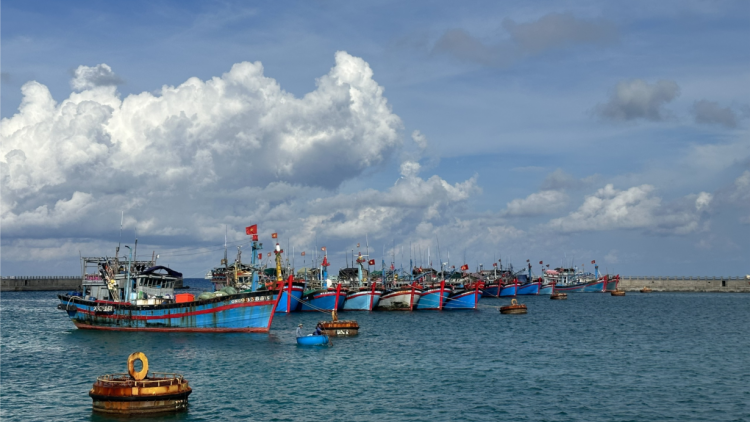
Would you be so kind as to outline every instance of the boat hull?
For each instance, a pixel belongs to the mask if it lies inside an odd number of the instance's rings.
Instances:
[[[554,289],[554,285],[552,284],[545,284],[540,287],[539,292],[540,295],[550,295],[553,293]]]
[[[517,295],[538,295],[539,293],[539,287],[540,287],[538,282],[532,282],[534,283],[529,283],[521,285],[518,286],[517,291]]]
[[[500,285],[494,284],[496,285],[488,285],[483,288],[482,293],[482,297],[498,297],[500,296],[500,292],[502,287]]]
[[[283,290],[282,295],[276,308],[276,312],[284,313],[295,312],[299,310],[300,306],[300,300],[302,296],[304,287],[301,285],[292,285],[292,289],[291,296],[289,294],[289,289],[288,285],[285,285]]]
[[[568,293],[599,292],[605,291],[603,286],[604,282],[602,279],[597,281],[593,281],[571,285],[557,285],[555,288],[555,292]]]
[[[61,302],[60,306],[67,311],[68,315],[77,328],[82,329],[121,331],[188,332],[268,332],[271,324],[278,298],[278,292],[264,291],[260,292],[248,292],[189,302],[139,306],[121,302],[91,301],[65,295],[58,296]]]
[[[443,288],[437,287],[435,288],[430,288],[423,291],[416,307],[417,310],[441,310],[446,299],[449,295],[451,291],[449,288]]]
[[[365,290],[353,293],[349,293],[346,297],[346,300],[343,306],[343,311],[371,311],[377,307],[383,292],[378,290],[373,291],[371,290]]]
[[[516,296],[517,292],[517,289],[518,285],[514,284],[510,284],[512,285],[508,285],[502,286],[500,293],[500,297],[509,297]]]
[[[478,290],[469,290],[467,291],[455,292],[448,297],[443,305],[443,309],[448,310],[457,310],[462,309],[467,310],[472,309],[476,309],[479,299],[481,295]]]
[[[408,288],[410,289],[404,289],[387,292],[382,295],[378,304],[375,310],[398,311],[409,311],[414,310],[421,299],[421,294],[420,290]]]
[[[340,310],[343,308],[346,298],[346,292],[339,292],[335,291],[318,291],[303,296],[300,308],[300,312],[327,311]]]

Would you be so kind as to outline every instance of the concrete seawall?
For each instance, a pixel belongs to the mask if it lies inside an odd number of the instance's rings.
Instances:
[[[3,276],[0,284],[0,291],[63,291],[80,290],[81,284],[81,276],[15,276],[7,277]]]
[[[745,292],[750,293],[750,280],[745,276],[708,276],[700,277],[696,276],[692,277],[688,276],[621,276],[620,282],[618,288],[626,291],[637,291],[645,287],[649,287],[654,291],[677,292]]]

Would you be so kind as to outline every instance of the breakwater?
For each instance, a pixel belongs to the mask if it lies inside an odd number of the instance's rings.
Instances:
[[[750,278],[747,276],[621,276],[620,282],[618,286],[619,290],[632,291],[636,291],[649,286],[653,291],[676,292],[745,292],[750,293]]]
[[[0,291],[50,291],[79,290],[81,286],[81,276],[3,276],[0,282]]]

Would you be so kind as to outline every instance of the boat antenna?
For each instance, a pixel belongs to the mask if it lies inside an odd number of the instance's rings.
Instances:
[[[439,238],[440,237],[436,236],[436,240],[438,249],[438,257],[440,262],[441,274],[441,278],[444,278],[443,264],[441,256],[440,248],[439,243]]]
[[[124,211],[121,211],[121,219],[120,234],[118,244],[118,250],[120,249],[121,243],[122,234],[124,215]]]
[[[368,277],[369,279],[370,270],[370,266],[369,261],[370,263],[369,250],[369,244],[368,235],[366,232],[366,251],[368,259]]]
[[[227,236],[228,228],[226,224],[225,227],[225,241],[224,248],[225,246],[224,257],[224,261],[225,269],[229,268],[228,267],[227,254]]]

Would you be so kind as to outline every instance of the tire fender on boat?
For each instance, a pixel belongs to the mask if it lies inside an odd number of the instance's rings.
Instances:
[[[146,356],[143,352],[133,352],[128,358],[128,371],[130,376],[137,381],[143,380],[146,376],[148,372],[148,360]],[[141,371],[135,372],[135,361],[139,360],[142,362],[142,367]]]

